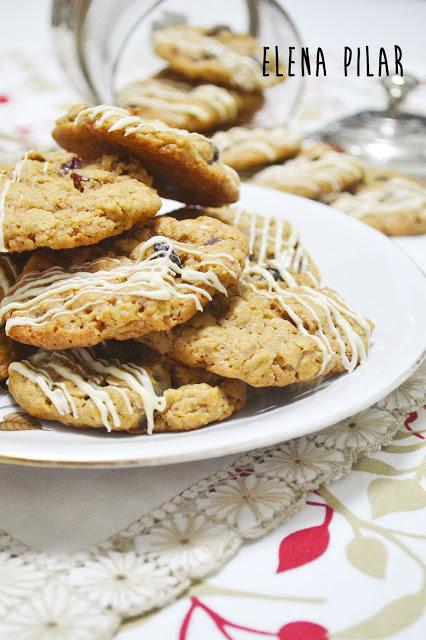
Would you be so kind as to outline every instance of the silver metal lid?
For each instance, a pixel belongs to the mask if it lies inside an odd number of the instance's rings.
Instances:
[[[418,114],[401,111],[403,103],[409,92],[418,85],[417,78],[406,73],[403,77],[396,75],[384,78],[381,83],[387,95],[388,107],[384,110],[359,112],[330,124],[317,133],[318,137],[324,141],[342,148],[372,165],[384,167],[389,166],[409,175],[420,176],[426,175],[426,117]]]

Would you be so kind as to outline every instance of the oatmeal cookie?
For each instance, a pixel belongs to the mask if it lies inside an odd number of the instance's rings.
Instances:
[[[167,365],[163,363],[144,362],[143,356],[126,362],[99,357],[92,349],[72,349],[64,352],[55,352],[40,350],[26,360],[12,363],[9,368],[9,389],[16,402],[33,417],[49,420],[56,420],[73,428],[103,428],[109,431],[126,431],[130,433],[176,432],[196,429],[214,421],[224,420],[245,404],[245,388],[242,382],[218,380],[213,384],[198,381],[174,387]]]
[[[168,331],[148,333],[143,338],[143,342],[161,353],[190,366],[202,367],[221,376],[239,379],[255,387],[277,386],[282,387],[295,382],[306,382],[352,370],[366,359],[372,324],[353,310],[332,290],[309,286],[295,276],[291,287],[268,270],[256,268],[246,271],[239,283],[230,290],[228,297],[218,296],[205,310],[203,314],[198,314],[185,324]]]
[[[21,252],[43,247],[63,249],[93,244],[129,229],[136,223],[153,216],[161,206],[161,201],[155,190],[150,186],[151,180],[147,173],[137,162],[125,157],[105,156],[89,161],[85,161],[71,153],[60,152],[46,153],[31,151],[15,164],[0,165],[0,251]]]
[[[287,127],[277,127],[270,129],[260,128],[234,127],[227,131],[222,131],[214,134],[212,138],[220,150],[222,161],[238,171],[249,171],[265,165],[285,160],[294,157],[300,150],[301,139],[298,134]]]
[[[60,252],[46,251],[37,253],[30,258],[16,284],[0,304],[0,318],[6,321],[6,333],[19,342],[49,349],[61,349],[92,346],[106,339],[126,339],[138,337],[151,330],[163,330],[186,321],[218,293],[223,293],[240,277],[249,250],[243,235],[238,230],[212,218],[202,217],[192,220],[177,220],[167,216],[161,216],[146,222],[117,238],[106,240],[96,246]]]
[[[207,132],[224,126],[248,121],[263,104],[263,95],[259,92],[245,92],[233,90],[211,84],[199,83],[191,83],[175,74],[168,72],[164,72],[154,77],[133,82],[127,86],[119,93],[118,100],[120,106],[127,109],[131,114],[139,116],[146,120],[157,119],[161,120],[170,126],[185,129],[192,132]]]
[[[263,67],[262,48],[257,39],[247,33],[236,33],[226,28],[207,29],[180,24],[161,29],[154,32],[154,48],[156,53],[168,62],[171,68],[191,80],[200,80],[229,87],[233,87],[247,91],[259,91],[284,81],[284,76],[275,75],[263,76]]]
[[[139,160],[153,178],[155,187],[161,195],[186,203],[217,206],[237,201],[239,194],[239,178],[235,171],[219,161],[219,153],[216,144],[200,134],[172,128],[158,120],[144,120],[124,109],[103,105],[92,107],[83,104],[73,106],[66,115],[58,120],[52,134],[58,144],[69,151],[85,156],[95,156],[101,153],[127,153]]]
[[[363,180],[364,170],[359,160],[352,156],[318,145],[307,149],[294,159],[280,165],[276,165],[265,169],[254,176],[251,181],[254,184],[271,188],[313,199],[319,199],[328,193],[339,192],[355,187]]]
[[[333,200],[332,205],[341,211],[366,223],[389,236],[417,235],[426,233],[426,187],[411,180],[399,177],[390,177],[384,176],[381,180],[378,175],[375,180],[357,190],[355,194],[342,194]]]

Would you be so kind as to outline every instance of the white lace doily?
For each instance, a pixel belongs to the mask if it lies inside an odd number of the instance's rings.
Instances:
[[[114,636],[123,620],[163,606],[177,598],[195,581],[222,567],[246,541],[260,537],[292,516],[304,503],[307,492],[347,474],[357,460],[389,443],[404,421],[404,416],[426,404],[426,362],[400,388],[373,407],[318,433],[244,455],[230,466],[195,484],[104,542],[69,555],[52,555],[37,552],[3,532],[0,537],[0,640],[106,640]]]

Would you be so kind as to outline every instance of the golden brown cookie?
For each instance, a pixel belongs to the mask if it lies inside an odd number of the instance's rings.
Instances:
[[[375,180],[371,180],[369,184],[361,186],[354,194],[342,194],[332,201],[333,206],[341,211],[366,223],[389,236],[414,235],[426,233],[426,187],[413,181],[399,177],[393,177],[389,178],[385,176],[380,180],[378,175]]]
[[[156,76],[133,82],[125,87],[118,95],[118,101],[120,106],[127,109],[131,114],[139,116],[146,120],[157,119],[161,120],[171,127],[177,127],[193,132],[205,132],[232,124],[244,122],[251,117],[263,104],[263,95],[258,92],[244,92],[228,89],[211,84],[199,83],[190,83],[183,78],[166,70]]]
[[[216,145],[202,135],[168,127],[165,123],[155,120],[144,120],[123,109],[106,105],[91,107],[85,104],[72,106],[67,115],[58,120],[52,134],[59,145],[68,150],[81,155],[94,156],[104,153],[127,153],[138,159],[154,179],[154,185],[161,195],[187,203],[217,206],[237,201],[239,194],[239,177],[233,170],[219,161],[219,153]]]
[[[218,293],[224,293],[240,276],[249,250],[243,235],[236,229],[210,217],[179,221],[169,217],[163,216],[152,219],[117,238],[83,249],[60,252],[39,252],[30,259],[16,285],[0,303],[0,317],[6,321],[6,333],[21,343],[52,349],[92,346],[106,339],[127,339],[141,336],[148,331],[166,329],[187,320]]]
[[[249,171],[265,165],[270,164],[294,157],[299,152],[301,140],[299,135],[287,127],[276,127],[271,129],[261,128],[234,127],[226,131],[215,133],[212,138],[220,150],[222,161],[238,171]]]
[[[26,360],[13,363],[9,368],[9,390],[18,404],[31,415],[41,419],[54,420],[75,428],[104,428],[110,431],[125,431],[136,434],[169,431],[185,431],[198,428],[214,421],[224,420],[245,404],[245,386],[237,381],[218,381],[214,386],[204,382],[181,385],[174,388],[167,366],[145,361],[139,356],[126,362],[99,357],[92,349],[72,349],[65,352],[52,352],[40,350]]]
[[[142,341],[161,353],[190,366],[202,367],[221,376],[239,379],[255,387],[277,386],[281,387],[292,383],[312,381],[321,376],[329,376],[352,370],[366,359],[372,324],[355,312],[333,291],[307,285],[296,277],[293,286],[288,286],[267,269],[249,269],[227,297],[219,296],[206,308],[203,314],[198,314],[185,324],[168,331],[148,333]]]
[[[201,28],[180,24],[168,27],[154,32],[154,48],[156,53],[166,60],[171,68],[191,80],[199,80],[229,87],[234,87],[247,91],[259,91],[284,81],[284,76],[269,75],[263,77],[263,50],[257,39],[246,33],[236,33],[226,28],[212,29]]]
[[[103,156],[91,161],[85,161],[71,153],[60,152],[46,153],[31,151],[15,164],[0,166],[0,251],[22,252],[42,247],[61,249],[93,244],[131,228],[136,223],[153,216],[161,206],[161,202],[155,190],[150,187],[151,179],[143,168],[135,161],[125,157],[113,156]]]
[[[256,185],[268,187],[313,199],[318,199],[331,192],[340,192],[354,187],[362,181],[364,173],[363,168],[359,160],[352,156],[318,145],[307,149],[297,157],[283,164],[269,167],[258,173],[252,178],[251,182]]]

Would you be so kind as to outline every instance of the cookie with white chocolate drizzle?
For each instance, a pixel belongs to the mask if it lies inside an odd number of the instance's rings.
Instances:
[[[127,360],[101,357],[95,350],[83,349],[73,349],[62,352],[52,352],[40,350],[26,360],[12,363],[9,369],[9,391],[22,408],[35,417],[48,420],[56,420],[73,428],[92,428],[150,434],[165,431],[185,431],[201,427],[213,421],[223,420],[245,404],[245,389],[242,383],[235,381],[224,381],[214,377],[204,381],[197,370],[187,369],[188,384],[182,384],[175,379],[174,366],[170,367],[167,361],[142,354],[133,348],[133,359]]]
[[[426,186],[401,177],[392,177],[381,181],[377,180],[369,185],[363,186],[354,194],[341,194],[332,203],[334,207],[351,216],[359,219],[389,236],[426,234]]]
[[[135,81],[124,87],[118,94],[118,102],[120,106],[127,109],[131,114],[140,116],[146,120],[153,119],[161,120],[171,127],[177,127],[193,132],[207,132],[224,126],[247,121],[263,103],[263,95],[258,92],[244,92],[204,83],[191,83],[166,69],[155,76],[146,79]]]
[[[240,276],[249,250],[244,237],[238,230],[212,218],[202,217],[195,220],[178,220],[163,216],[151,220],[118,237],[88,248],[61,252],[47,252],[35,254],[28,262],[16,285],[0,303],[0,316],[6,323],[6,333],[16,341],[50,349],[92,346],[106,339],[127,339],[140,336],[149,331],[166,329],[185,321],[217,294],[224,293]]]
[[[280,165],[275,165],[262,170],[253,177],[251,182],[256,185],[268,187],[313,199],[318,199],[329,193],[342,191],[355,187],[363,180],[364,170],[359,160],[352,156],[334,150],[323,145],[316,145],[302,152],[299,156]]]
[[[354,312],[336,292],[310,285],[305,276],[288,271],[284,279],[276,270],[249,262],[239,283],[231,289],[227,298],[219,296],[207,306],[203,314],[197,314],[187,323],[169,331],[149,333],[143,337],[143,342],[156,350],[190,366],[200,366],[221,376],[239,379],[255,387],[284,386],[297,382],[308,382],[323,376],[329,376],[351,371],[365,360],[372,328],[371,323],[358,313]]]
[[[0,251],[22,252],[42,247],[61,249],[76,247],[95,243],[129,229],[136,223],[153,216],[161,206],[160,198],[150,185],[152,180],[138,162],[127,157],[103,156],[91,161],[85,161],[73,154],[62,152],[45,153],[30,151],[15,164],[0,166]]]
[[[234,87],[247,91],[259,91],[284,81],[284,76],[273,75],[264,76],[262,68],[262,47],[256,38],[246,33],[235,33],[226,28],[209,29],[182,24],[178,24],[155,31],[153,36],[155,52],[168,62],[170,67],[191,80],[199,80],[210,82],[228,87]]]
[[[234,127],[227,131],[220,131],[213,135],[212,139],[217,144],[224,162],[238,171],[249,171],[265,165],[285,160],[293,157],[299,152],[301,140],[297,133],[287,127],[277,127],[269,129],[261,128]]]
[[[155,187],[161,195],[187,203],[218,206],[236,201],[239,196],[239,178],[235,171],[219,161],[219,154],[216,144],[200,134],[170,127],[160,120],[145,120],[121,108],[104,105],[93,107],[83,104],[72,106],[66,115],[58,120],[52,134],[58,144],[69,151],[88,157],[98,156],[102,153],[127,153],[139,160],[153,178]]]

